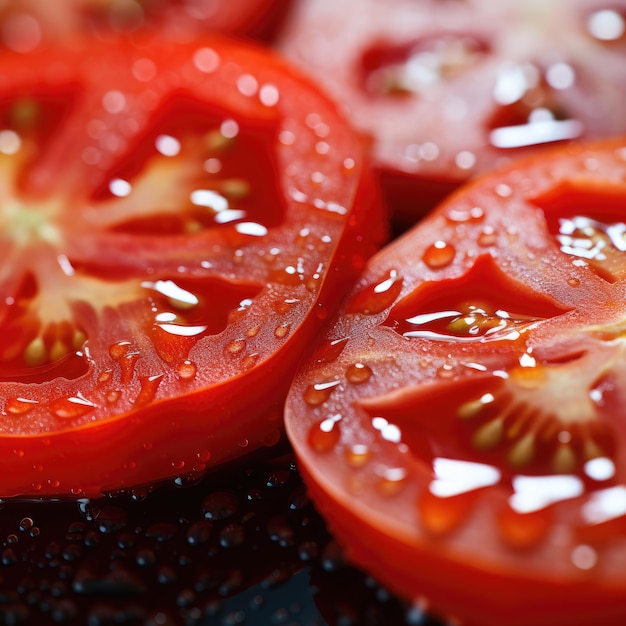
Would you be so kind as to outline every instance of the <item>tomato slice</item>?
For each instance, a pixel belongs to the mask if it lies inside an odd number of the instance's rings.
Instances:
[[[85,43],[85,49],[49,50],[41,54],[4,54],[0,60],[1,273],[0,378],[0,495],[88,495],[176,475],[200,472],[252,450],[279,442],[282,428],[282,403],[296,360],[386,231],[360,142],[327,99],[269,52],[216,37],[181,45],[149,39],[134,45]]]
[[[180,41],[188,40],[195,34],[204,33],[208,31],[265,38],[271,38],[286,16],[291,0],[231,0],[224,2],[217,0],[65,0],[61,3],[51,3],[44,0],[13,0],[0,5],[0,42],[3,47],[19,52],[27,52],[54,42],[66,41],[78,33],[102,39],[110,39],[122,34],[134,36],[143,31],[158,30],[160,35]]]
[[[626,469],[625,264],[626,138],[546,152],[468,184],[413,229],[373,257],[313,356],[296,377],[286,405],[287,430],[312,496],[350,558],[397,592],[454,623],[485,626],[621,624],[626,616],[626,540]]]
[[[372,0],[337,3],[330,0],[308,0],[297,5],[279,42],[280,50],[308,71],[349,109],[354,124],[372,137],[372,150],[390,205],[399,221],[414,221],[466,179],[549,144],[626,132],[626,119],[619,103],[626,86],[622,65],[626,43],[626,3],[595,0],[560,0],[530,5],[512,0],[497,3],[475,0],[428,0],[418,4],[402,0],[387,2]]]

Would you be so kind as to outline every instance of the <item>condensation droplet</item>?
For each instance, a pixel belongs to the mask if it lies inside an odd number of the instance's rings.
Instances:
[[[489,246],[495,244],[497,237],[497,235],[495,230],[492,226],[486,225],[479,234],[477,240],[479,245],[484,246]]]
[[[377,486],[378,491],[382,494],[389,497],[394,496],[400,492],[408,475],[407,470],[403,468],[386,468],[380,475],[380,477]]]
[[[5,411],[10,414],[17,415],[23,415],[27,413],[33,409],[39,402],[19,397],[17,398],[8,398],[5,405]]]
[[[360,384],[365,382],[371,378],[373,372],[370,367],[362,363],[354,363],[347,368],[346,373],[346,378],[350,383],[355,384]]]
[[[341,415],[334,415],[316,424],[310,429],[308,437],[308,443],[313,450],[320,453],[332,451],[339,442],[341,433],[339,423],[341,419]]]
[[[197,371],[197,365],[193,362],[189,360],[185,360],[178,365],[178,375],[180,379],[185,380],[192,380],[196,377]]]
[[[454,246],[442,240],[438,240],[426,249],[423,255],[423,260],[430,269],[440,269],[449,265],[453,260],[457,251]]]
[[[146,405],[153,401],[156,396],[158,388],[164,376],[162,375],[145,376],[140,378],[140,390],[134,402],[135,406],[141,407]]]
[[[91,402],[79,393],[77,395],[60,399],[52,403],[50,409],[53,414],[59,418],[70,419],[83,416],[96,408],[96,405]]]
[[[531,512],[520,513],[507,506],[498,516],[498,528],[502,539],[509,545],[515,548],[528,549],[538,545],[545,539],[551,526],[552,520],[551,512],[547,509]]]
[[[246,339],[240,338],[232,341],[226,346],[226,350],[229,354],[234,355],[241,353],[245,349],[246,345]]]
[[[349,465],[354,468],[359,468],[364,466],[371,459],[371,452],[368,446],[364,444],[356,444],[345,450],[345,456]]]
[[[331,382],[313,384],[308,386],[303,393],[303,398],[306,403],[312,406],[316,406],[322,404],[328,400],[333,390],[339,383],[339,381],[329,381]]]
[[[483,220],[485,216],[484,211],[481,207],[475,206],[471,207],[464,207],[460,208],[452,207],[446,214],[446,218],[451,222],[457,223],[470,222],[479,222]]]
[[[290,330],[291,326],[290,324],[284,324],[279,326],[275,328],[274,334],[277,338],[281,339],[286,337]]]

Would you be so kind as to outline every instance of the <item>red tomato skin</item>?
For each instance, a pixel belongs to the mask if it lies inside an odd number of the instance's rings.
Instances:
[[[206,276],[239,284],[257,283],[260,295],[254,306],[266,308],[266,319],[255,311],[264,340],[257,360],[242,361],[236,345],[229,357],[229,345],[245,330],[239,314],[208,342],[197,377],[176,381],[175,363],[163,364],[170,350],[165,344],[158,359],[151,353],[150,336],[130,337],[128,327],[121,336],[118,311],[99,302],[96,293],[84,294],[92,303],[78,303],[73,310],[88,330],[88,347],[78,354],[84,365],[68,373],[59,365],[59,378],[30,384],[9,378],[0,384],[3,419],[9,424],[13,399],[37,400],[34,417],[23,424],[42,424],[23,433],[6,431],[0,435],[0,492],[3,497],[97,497],[103,493],[191,474],[196,476],[247,453],[279,443],[282,437],[281,408],[296,362],[371,255],[386,237],[386,227],[378,193],[359,137],[349,129],[333,104],[313,85],[271,53],[252,45],[216,36],[182,44],[154,44],[154,39],[101,45],[90,42],[85,49],[46,51],[43,55],[56,61],[51,71],[36,54],[0,58],[0,75],[18,74],[12,88],[20,95],[30,93],[34,79],[37,94],[90,87],[87,98],[98,104],[100,84],[104,93],[121,93],[135,103],[132,82],[126,84],[134,60],[153,62],[169,79],[155,73],[154,90],[168,89],[168,80],[184,65],[183,76],[196,71],[189,62],[197,50],[215,49],[226,66],[226,81],[216,77],[215,88],[193,87],[195,96],[227,117],[233,115],[261,134],[276,114],[305,127],[301,107],[312,106],[311,113],[329,122],[332,156],[311,156],[306,142],[286,147],[277,141],[271,144],[281,172],[284,161],[300,164],[292,174],[300,181],[300,192],[321,189],[309,176],[331,158],[349,161],[348,169],[334,169],[324,182],[316,202],[334,197],[346,206],[338,211],[315,208],[311,197],[291,199],[290,183],[280,173],[277,183],[289,207],[280,223],[268,229],[270,239],[243,237],[224,228],[209,230],[188,241],[122,233],[92,233],[100,243],[76,241],[73,255],[94,255],[114,280],[142,273],[142,264],[150,263],[150,272],[175,274],[177,253],[187,264],[205,259],[206,250],[218,250],[212,265],[227,270],[225,279],[213,270]],[[70,113],[62,129],[76,140],[58,145],[52,132],[41,144],[44,156],[28,169],[18,189],[34,203],[54,192],[61,176],[54,168],[75,158],[78,187],[66,189],[70,198],[74,192],[77,215],[67,222],[78,223],[81,198],[99,188],[120,155],[105,155],[106,167],[93,167],[79,158],[92,138],[83,136],[85,119],[73,119]],[[278,103],[268,107],[242,97],[228,71],[244,72],[280,88]],[[58,421],[53,412],[57,399],[72,396],[79,399],[92,394],[102,399],[86,418]],[[325,252],[302,250],[303,277],[282,265],[270,271],[261,256],[270,245],[296,268],[297,251],[311,232]],[[119,382],[138,396],[135,403],[117,411],[101,385],[109,385],[114,395]],[[133,343],[138,351],[138,370],[120,368],[124,363],[110,352],[119,344]],[[158,364],[174,370],[160,378],[149,370]],[[317,271],[309,288],[302,285],[310,266]],[[95,312],[100,305],[106,324],[100,325]],[[199,265],[192,273],[193,281],[204,275]],[[281,313],[285,300],[297,308]],[[301,164],[312,157],[310,172]],[[124,68],[113,68],[115,61],[123,60]],[[237,261],[234,250],[246,250]],[[36,169],[42,175],[30,181]],[[144,92],[153,97],[149,84]],[[124,125],[124,113],[117,120]]]
[[[568,220],[587,216],[599,238],[605,226],[623,224],[626,163],[626,137],[547,151],[480,178],[454,194],[412,230],[379,252],[369,263],[314,353],[296,376],[287,401],[286,427],[311,497],[351,561],[426,612],[467,626],[582,626],[593,623],[616,626],[626,620],[626,582],[620,564],[624,554],[626,431],[623,420],[623,365],[622,340],[624,277],[623,254],[606,245],[604,256],[583,263],[572,249],[580,242],[568,240]],[[591,477],[579,469],[549,470],[534,460],[518,469],[508,464],[499,448],[478,451],[467,443],[466,416],[453,413],[467,397],[464,392],[475,384],[478,398],[489,404],[497,385],[482,387],[480,382],[512,379],[521,354],[541,361],[536,380],[529,366],[527,406],[506,401],[511,413],[529,416],[527,421],[557,415],[558,426],[576,433],[587,425],[608,429],[612,443],[603,442],[611,471],[608,477]],[[452,310],[474,295],[483,307],[492,301],[510,313],[526,307],[546,322],[494,342],[447,330],[427,319],[431,313]],[[436,482],[446,483],[435,463],[439,459],[473,463],[499,472],[498,478],[456,493],[438,495]],[[565,480],[552,494],[556,500],[524,509],[516,499],[521,482],[537,480],[528,496],[536,497],[546,476]],[[573,426],[569,396],[587,399],[587,385],[602,392],[603,400]],[[541,375],[562,371],[558,386],[543,386]],[[559,490],[569,481],[582,486],[569,497]],[[611,493],[616,510],[594,508]],[[498,446],[517,436],[513,427]],[[463,486],[463,469],[452,477]],[[413,316],[413,336],[404,330]]]

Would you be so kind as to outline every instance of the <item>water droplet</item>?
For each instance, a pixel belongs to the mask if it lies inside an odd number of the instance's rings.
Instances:
[[[436,496],[428,491],[425,491],[419,499],[418,504],[418,509],[420,514],[420,518],[425,528],[431,533],[438,536],[450,534],[460,526],[467,518],[467,512],[473,509],[475,497],[475,493],[467,493],[450,497],[444,498]]]
[[[323,420],[312,427],[309,432],[308,438],[308,442],[311,448],[317,452],[322,453],[332,451],[338,443],[341,435],[339,423],[341,419],[341,415],[336,415]]]
[[[178,375],[180,379],[185,380],[192,380],[196,377],[197,371],[197,365],[193,362],[189,360],[185,360],[178,365]]]
[[[477,240],[479,245],[484,246],[489,246],[494,245],[497,239],[497,235],[495,230],[492,226],[486,225],[479,234]]]
[[[239,501],[238,497],[235,493],[227,491],[214,491],[205,497],[202,503],[202,510],[205,518],[213,520],[224,520],[236,514],[239,509]]]
[[[303,398],[306,403],[312,406],[320,405],[327,401],[335,387],[341,383],[337,380],[309,385],[305,390],[303,394]]]
[[[232,341],[226,346],[226,350],[228,354],[235,355],[241,353],[245,349],[246,345],[246,339],[240,338]]]
[[[28,530],[34,526],[34,522],[32,518],[28,517],[26,517],[21,520],[19,524],[19,530],[24,531]]]
[[[351,467],[356,468],[360,468],[367,464],[371,457],[371,452],[368,446],[363,444],[355,444],[346,450],[345,453],[346,460]]]
[[[277,338],[281,339],[287,336],[292,325],[288,324],[283,324],[275,328],[274,334]]]
[[[445,217],[451,222],[457,223],[461,222],[479,222],[483,220],[485,215],[484,210],[480,207],[475,206],[471,207],[453,207],[448,210]]]
[[[346,377],[348,381],[353,384],[360,384],[365,382],[371,378],[373,372],[370,367],[362,363],[358,362],[353,364],[347,368],[346,373]]]
[[[33,409],[39,402],[19,397],[17,398],[8,398],[5,405],[5,411],[10,414],[17,415],[23,415],[27,413]]]
[[[394,303],[401,291],[403,282],[397,271],[392,268],[386,278],[375,284],[367,287],[356,294],[348,306],[348,312],[357,312],[367,314],[376,314],[382,312]]]
[[[408,475],[407,470],[403,468],[386,468],[381,474],[377,484],[377,488],[379,492],[386,496],[394,496],[400,492]]]
[[[448,266],[454,259],[456,252],[454,246],[442,240],[438,240],[428,247],[424,253],[423,259],[427,266],[433,269],[439,269]]]
[[[162,374],[158,375],[140,377],[140,390],[134,402],[135,406],[140,407],[147,405],[154,400],[159,386],[163,378]]]
[[[97,406],[85,398],[82,394],[78,393],[77,395],[59,399],[52,403],[50,410],[56,417],[68,419],[80,417],[95,409]]]
[[[552,524],[552,517],[551,512],[547,509],[526,513],[520,513],[507,506],[502,510],[498,516],[498,529],[503,540],[509,545],[515,548],[528,549],[536,546],[544,540]]]

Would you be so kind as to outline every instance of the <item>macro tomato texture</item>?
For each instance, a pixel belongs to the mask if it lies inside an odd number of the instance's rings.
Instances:
[[[282,428],[282,401],[295,363],[319,325],[361,267],[385,228],[359,140],[339,116],[334,105],[268,51],[219,38],[205,38],[182,45],[147,40],[133,45],[85,43],[85,47],[40,54],[0,54],[1,271],[0,384],[0,495],[91,495],[172,476],[196,473],[279,440]]]
[[[291,0],[231,0],[227,2],[219,0],[64,0],[60,2],[50,2],[46,0],[11,0],[0,4],[0,45],[13,51],[26,52],[55,42],[64,41],[77,35],[83,35],[109,40],[119,35],[135,35],[146,30],[157,32],[159,36],[181,41],[189,40],[194,34],[216,32],[266,38],[271,37],[287,14]]]
[[[461,183],[526,152],[555,143],[626,132],[626,117],[620,103],[626,87],[626,74],[622,71],[626,50],[626,2],[599,0],[552,0],[541,2],[470,0],[429,0],[417,3],[406,0],[357,0],[340,3],[329,0],[303,0],[294,7],[294,12],[280,38],[279,47],[286,56],[306,69],[346,106],[355,125],[372,137],[372,150],[389,203],[399,222],[413,222]]]
[[[286,426],[312,497],[350,558],[396,592],[453,623],[482,626],[623,624],[626,617],[626,359],[625,326],[626,268],[626,138],[548,151],[481,178],[454,194],[412,230],[383,249],[370,262],[306,365],[297,375],[287,400]]]

